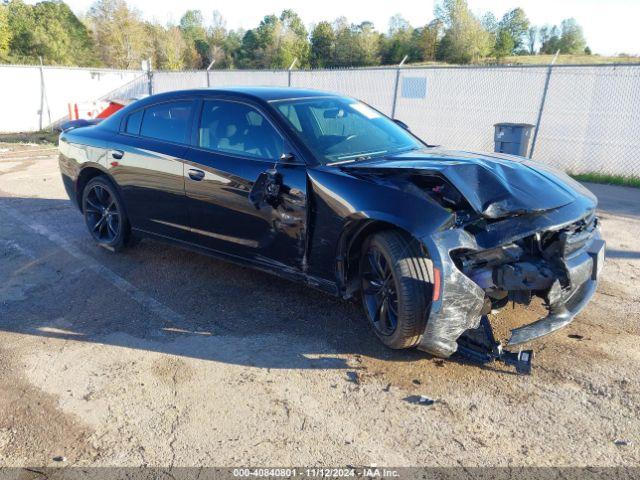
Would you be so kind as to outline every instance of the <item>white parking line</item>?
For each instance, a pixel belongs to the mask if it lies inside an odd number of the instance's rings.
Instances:
[[[81,262],[83,266],[95,272],[114,286],[126,294],[145,308],[154,313],[168,323],[175,323],[184,321],[184,316],[176,312],[136,287],[126,280],[91,257],[77,250],[70,242],[41,224],[25,219],[23,215],[11,207],[5,205],[2,210],[17,221],[29,228],[38,234],[45,237],[69,254]]]

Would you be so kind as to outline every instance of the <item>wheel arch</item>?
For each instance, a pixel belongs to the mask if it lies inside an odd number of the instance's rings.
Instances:
[[[104,176],[111,182],[121,195],[119,187],[110,174],[99,164],[89,164],[81,169],[76,180],[76,199],[78,207],[83,212],[82,199],[84,189],[89,182],[89,181],[98,176]]]
[[[419,241],[417,236],[412,234],[410,230],[404,226],[390,219],[384,219],[367,218],[349,222],[343,230],[338,241],[337,264],[336,268],[339,287],[343,296],[347,298],[351,297],[359,288],[359,264],[362,247],[366,239],[377,233],[388,230],[393,230],[398,231],[410,238],[416,239],[423,250],[428,254],[423,243]]]

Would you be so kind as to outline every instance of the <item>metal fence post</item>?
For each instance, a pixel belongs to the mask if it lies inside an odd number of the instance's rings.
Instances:
[[[210,77],[209,72],[210,70],[213,66],[215,62],[215,59],[213,59],[209,65],[206,70],[206,73],[207,87],[210,87]]]
[[[295,57],[292,62],[289,68],[288,69],[288,87],[291,87],[292,71],[297,61],[297,57]]]
[[[393,101],[392,105],[391,118],[395,118],[396,107],[397,103],[398,89],[399,85],[400,71],[403,65],[408,58],[408,55],[405,55],[403,59],[398,66],[396,70],[396,74],[394,86],[394,92]]]
[[[142,70],[146,73],[147,77],[148,86],[147,91],[148,89],[148,95],[153,95],[153,76],[151,60],[150,58],[145,60],[141,61]]]
[[[43,61],[42,57],[39,57],[40,67],[39,69],[40,73],[41,95],[40,104],[39,130],[43,131],[43,119],[45,103],[47,107],[49,125],[51,125],[51,113],[47,98],[46,91],[44,76]]]
[[[535,127],[529,156],[530,160],[533,156],[533,155],[537,141],[539,130],[544,109],[553,67],[557,59],[560,50],[558,50],[552,60],[548,67],[540,105]]]

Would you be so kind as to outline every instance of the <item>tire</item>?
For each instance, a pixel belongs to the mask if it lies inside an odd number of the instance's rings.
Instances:
[[[364,311],[371,326],[378,338],[388,347],[395,349],[411,348],[417,344],[424,329],[432,296],[432,263],[421,250],[417,241],[398,231],[389,230],[378,233],[368,238],[363,246],[360,264],[361,294]]]
[[[82,209],[87,227],[94,240],[101,246],[115,252],[121,251],[131,243],[131,231],[127,216],[124,208],[124,204],[117,190],[108,178],[98,175],[87,183],[82,194]]]

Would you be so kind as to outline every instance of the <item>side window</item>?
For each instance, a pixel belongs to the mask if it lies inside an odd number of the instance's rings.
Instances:
[[[144,113],[140,130],[140,136],[147,137],[177,143],[188,143],[187,133],[189,119],[192,107],[192,102],[188,101],[180,101],[164,103],[147,108]]]
[[[126,126],[125,132],[134,135],[138,135],[140,131],[140,128],[144,112],[145,111],[141,109],[133,113],[127,117]]]
[[[272,160],[276,160],[282,155],[284,148],[284,143],[282,138],[266,119],[256,110],[250,106],[238,103],[215,100],[204,101],[199,127],[199,146],[204,149],[250,157]]]

